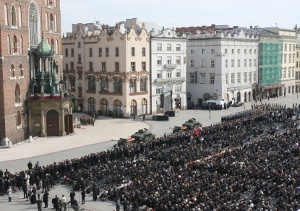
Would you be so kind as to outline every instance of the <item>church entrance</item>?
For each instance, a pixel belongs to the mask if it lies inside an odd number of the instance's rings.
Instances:
[[[51,110],[49,111],[48,111],[46,116],[47,132],[47,136],[59,136],[59,113],[55,110]]]

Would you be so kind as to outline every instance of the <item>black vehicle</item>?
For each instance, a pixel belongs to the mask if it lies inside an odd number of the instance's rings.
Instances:
[[[244,105],[244,103],[242,102],[236,102],[232,104],[232,107],[239,107]]]

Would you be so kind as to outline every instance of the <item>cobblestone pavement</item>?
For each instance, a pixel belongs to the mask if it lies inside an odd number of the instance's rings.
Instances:
[[[74,133],[70,135],[62,137],[34,137],[32,144],[26,141],[17,144],[10,148],[0,148],[0,169],[4,170],[7,169],[11,172],[17,172],[26,169],[28,161],[31,160],[34,165],[37,160],[42,165],[46,165],[54,162],[58,162],[67,159],[76,158],[94,152],[105,150],[113,146],[115,142],[111,140],[123,137],[127,137],[131,135],[139,129],[146,128],[153,132],[158,138],[165,133],[171,133],[174,126],[178,126],[191,118],[195,118],[205,126],[214,123],[220,122],[221,116],[227,115],[245,110],[251,109],[251,101],[243,107],[232,108],[225,110],[210,111],[204,110],[187,110],[179,112],[179,116],[171,117],[169,121],[152,121],[152,116],[147,116],[143,123],[142,117],[137,117],[136,120],[130,119],[115,119],[104,117],[97,119],[94,126],[84,126],[80,129],[76,127]],[[10,211],[25,210],[37,210],[37,206],[31,204],[24,199],[22,191],[14,193],[12,202],[8,203],[7,196],[1,196],[0,199],[1,206],[0,210]],[[91,197],[88,193],[86,203],[81,207],[88,211],[107,211],[114,210],[115,206],[113,203],[109,202],[92,201]],[[285,97],[277,98],[272,98],[269,100],[263,100],[262,103],[280,103],[289,106],[300,102],[296,94]],[[53,198],[57,194],[59,198],[63,194],[69,196],[70,187],[64,186],[57,186],[50,191],[50,198]],[[50,200],[49,207],[42,210],[53,210]],[[81,115],[76,113],[73,115],[78,117]],[[75,194],[79,196],[80,192]]]

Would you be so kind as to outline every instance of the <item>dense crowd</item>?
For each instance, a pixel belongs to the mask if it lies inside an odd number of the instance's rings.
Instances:
[[[60,162],[45,166],[35,165],[17,174],[11,174],[7,171],[0,173],[0,194],[5,193],[9,187],[24,188],[24,183],[28,183],[29,187],[42,188],[46,191],[59,180],[71,186],[73,191],[84,190],[93,195],[94,201],[99,198],[103,200],[108,199],[122,204],[124,210],[137,210],[142,206],[147,210],[217,210],[295,210],[300,209],[300,183],[298,166],[300,151],[298,142],[300,133],[296,116],[299,110],[298,105],[291,108],[279,105],[266,104],[253,108],[245,113],[233,115],[221,123],[202,128],[201,134],[196,135],[193,130],[183,131],[155,139],[151,141],[113,148],[109,150],[90,154],[80,158]]]

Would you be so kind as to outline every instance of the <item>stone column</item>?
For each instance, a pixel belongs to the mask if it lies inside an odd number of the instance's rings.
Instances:
[[[43,109],[41,112],[41,135],[39,136],[44,137],[46,136],[46,131],[45,133],[46,127],[45,116],[45,112]]]
[[[64,111],[64,107],[62,106],[61,114],[60,117],[61,117],[60,120],[60,134],[61,136],[65,136],[66,135],[65,128],[65,123],[64,118],[65,114]]]

